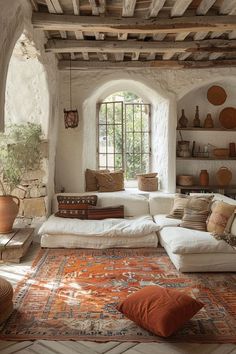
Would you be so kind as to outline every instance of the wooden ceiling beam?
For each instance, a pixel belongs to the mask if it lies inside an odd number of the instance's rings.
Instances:
[[[123,0],[122,16],[125,17],[130,17],[134,15],[134,12],[136,4],[136,0]]]
[[[236,60],[216,60],[208,61],[210,60],[198,61],[186,61],[168,60],[138,61],[125,61],[121,62],[101,61],[89,61],[89,62],[74,60],[76,61],[60,61],[58,66],[60,70],[70,70],[70,62],[72,70],[95,70],[118,69],[122,70],[127,69],[142,69],[146,68],[157,69],[207,69],[212,68],[235,67],[236,65]]]
[[[72,0],[73,10],[75,15],[80,15],[80,0]]]
[[[150,53],[167,52],[178,52],[193,51],[198,52],[202,51],[219,52],[217,51],[228,52],[236,51],[236,40],[212,39],[200,41],[191,41],[173,42],[165,41],[155,42],[157,41],[149,42],[143,42],[131,40],[123,41],[107,41],[101,40],[97,37],[98,40],[94,41],[90,40],[48,40],[45,46],[46,52],[62,53],[81,52],[96,52],[109,53],[132,52],[146,52]]]
[[[197,9],[196,12],[197,15],[205,15],[210,9],[214,4],[217,1],[215,0],[202,0]]]
[[[48,11],[53,14],[63,14],[63,11],[61,6],[59,0],[45,0],[46,4],[48,8]],[[60,34],[62,38],[67,38],[67,36],[66,31],[65,31],[62,29],[60,29]]]
[[[46,30],[83,31],[114,33],[148,33],[152,34],[165,33],[173,33],[192,32],[223,31],[236,30],[236,16],[205,16],[181,17],[170,19],[157,18],[147,19],[132,18],[109,17],[87,16],[61,15],[41,13],[33,13],[32,20],[34,28],[42,29]]]
[[[147,18],[154,17],[156,17],[161,9],[162,9],[166,0],[152,0],[152,1],[149,8],[147,15]]]
[[[187,9],[190,4],[193,1],[191,0],[176,0],[171,10],[171,17],[182,16]]]
[[[224,14],[235,15],[236,13],[236,0],[224,0],[221,6],[219,12],[221,13],[219,14],[226,15]]]

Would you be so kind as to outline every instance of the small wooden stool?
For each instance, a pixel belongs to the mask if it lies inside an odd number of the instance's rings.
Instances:
[[[12,233],[6,234],[0,234],[0,260],[3,261],[7,261],[16,263],[20,263],[21,258],[25,255],[29,247],[33,240],[33,236],[34,230],[33,228],[16,228],[18,229],[14,229]]]
[[[0,324],[6,320],[9,317],[13,310],[13,300],[12,302],[13,294],[13,290],[12,285],[8,281],[3,278],[0,278]]]

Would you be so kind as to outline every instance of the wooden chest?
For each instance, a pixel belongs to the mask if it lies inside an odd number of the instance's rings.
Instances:
[[[34,230],[33,228],[17,228],[19,229],[14,229],[12,233],[6,234],[0,234],[0,260],[5,262],[6,261],[12,262],[19,263],[21,259],[26,253],[29,247],[33,240],[33,236]]]

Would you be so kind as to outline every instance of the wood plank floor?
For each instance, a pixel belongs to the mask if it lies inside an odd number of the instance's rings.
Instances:
[[[98,354],[180,354],[236,354],[236,345],[232,344],[209,344],[187,343],[147,343],[125,342],[117,342],[113,341],[104,343],[100,343],[87,341],[57,341],[38,340],[34,341],[23,341],[19,342],[11,341],[0,341],[0,354],[11,354],[15,353],[20,354]],[[34,243],[31,247],[27,255],[20,264],[11,264],[13,263],[0,264],[0,276],[8,279],[14,287],[23,277],[27,273],[31,266],[32,260],[39,247],[38,243]]]

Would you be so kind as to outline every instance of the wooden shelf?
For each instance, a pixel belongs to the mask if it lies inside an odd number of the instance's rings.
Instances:
[[[220,128],[198,128],[192,127],[188,127],[186,128],[177,128],[177,131],[205,131],[207,132],[212,131],[216,132],[217,131],[232,132],[236,132],[236,129],[232,129]]]
[[[191,157],[178,157],[175,159],[180,160],[194,160],[199,161],[199,160],[203,161],[214,160],[223,161],[227,161],[236,160],[236,157],[221,158],[209,157],[203,158],[205,157],[193,157],[189,156]]]

